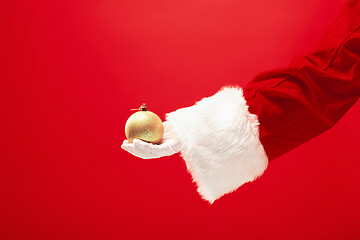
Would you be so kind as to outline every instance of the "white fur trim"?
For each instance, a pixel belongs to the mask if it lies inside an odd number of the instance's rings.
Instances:
[[[181,154],[185,161],[188,169],[198,187],[198,191],[203,198],[211,203],[225,194],[234,191],[244,183],[252,181],[261,175],[267,167],[268,161],[266,154],[259,140],[258,125],[257,116],[248,112],[248,107],[241,88],[235,87],[225,87],[211,97],[204,98],[193,106],[179,109],[166,115],[166,119],[179,139],[182,145]]]

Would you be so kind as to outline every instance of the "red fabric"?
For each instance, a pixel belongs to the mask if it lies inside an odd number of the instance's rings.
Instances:
[[[332,127],[350,108],[360,97],[360,1],[347,1],[339,16],[329,28],[317,47],[306,56],[295,60],[288,68],[263,73],[259,75],[243,90],[248,103],[250,112],[258,116],[260,124],[260,139],[270,160],[274,159],[306,142]]]

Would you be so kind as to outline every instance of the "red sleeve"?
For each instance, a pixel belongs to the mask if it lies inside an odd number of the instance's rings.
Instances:
[[[251,113],[257,115],[260,123],[260,140],[270,161],[276,158],[313,138],[332,127],[347,112],[360,96],[360,1],[353,0],[347,2],[340,15],[329,28],[316,48],[303,58],[297,59],[289,68],[262,73],[249,83],[244,90],[244,95]]]

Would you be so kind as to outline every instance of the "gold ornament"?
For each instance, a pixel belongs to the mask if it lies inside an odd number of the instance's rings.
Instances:
[[[147,142],[156,144],[160,142],[162,138],[164,130],[162,122],[160,118],[156,114],[152,112],[147,110],[144,102],[136,113],[132,114],[128,119],[125,126],[125,131],[126,137],[131,144],[134,139],[139,139]]]

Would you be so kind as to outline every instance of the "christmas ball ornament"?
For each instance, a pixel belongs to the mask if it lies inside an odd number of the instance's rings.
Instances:
[[[162,122],[160,118],[156,114],[152,112],[147,110],[145,103],[138,109],[138,111],[131,115],[128,119],[125,126],[125,131],[126,137],[131,144],[134,139],[139,139],[147,142],[156,144],[160,142],[162,138],[164,130]]]

